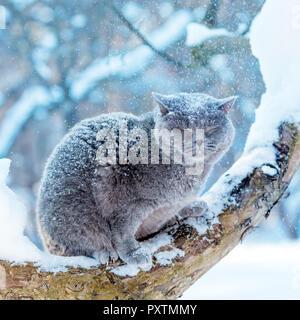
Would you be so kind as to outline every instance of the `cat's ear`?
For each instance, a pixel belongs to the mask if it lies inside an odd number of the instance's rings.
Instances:
[[[223,99],[219,99],[218,102],[218,109],[224,111],[226,113],[228,113],[234,104],[237,99],[237,96],[233,96]]]
[[[164,115],[168,114],[170,111],[167,105],[167,101],[168,101],[166,97],[158,93],[154,92],[152,92],[152,94],[155,100],[158,104],[160,109],[161,114]]]

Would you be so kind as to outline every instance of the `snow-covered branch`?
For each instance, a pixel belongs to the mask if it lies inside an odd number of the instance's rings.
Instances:
[[[81,257],[60,257],[52,256],[40,251],[34,244],[24,238],[22,221],[16,226],[18,220],[15,214],[20,208],[14,207],[15,201],[4,182],[7,173],[8,163],[2,159],[3,173],[0,169],[0,198],[13,200],[7,202],[0,212],[0,225],[5,232],[0,233],[0,267],[0,299],[7,299],[13,294],[15,298],[29,297],[36,299],[48,299],[54,297],[58,299],[168,299],[177,298],[198,279],[229,252],[268,215],[273,207],[280,199],[300,166],[300,94],[298,88],[300,80],[298,52],[300,48],[299,30],[293,29],[290,12],[282,10],[282,0],[269,0],[254,24],[251,34],[251,42],[254,52],[260,60],[262,71],[266,80],[267,91],[256,114],[256,120],[251,129],[244,152],[240,158],[215,184],[201,199],[206,201],[210,209],[209,213],[196,220],[183,220],[145,241],[153,255],[151,270],[141,270],[139,266],[131,266],[116,262],[106,266],[97,266],[95,260]],[[101,59],[93,66],[89,66],[73,84],[78,98],[103,77],[116,74],[123,76],[132,75],[133,70],[140,70],[140,66],[148,62],[149,55],[154,53],[148,48],[143,46],[135,50],[146,52],[142,61],[131,60],[137,57],[135,51],[129,53],[124,64],[120,62],[121,57],[109,58],[107,63]],[[7,251],[7,238],[11,244]],[[13,263],[33,262],[24,265]],[[297,5],[297,0],[290,0],[293,4]],[[156,35],[159,40],[161,35]],[[101,76],[97,77],[100,70]]]
[[[147,45],[142,45],[128,52],[123,54],[96,59],[71,82],[70,87],[71,96],[75,100],[79,100],[98,83],[103,80],[113,76],[117,76],[121,78],[126,78],[134,76],[143,71],[153,60],[155,56],[155,52]],[[181,9],[170,16],[170,18],[160,27],[147,36],[148,41],[158,50],[162,51],[180,39],[184,35],[187,24],[192,21],[192,15],[190,11],[186,9]]]
[[[158,55],[167,61],[173,64],[177,67],[184,67],[184,66],[181,62],[176,60],[168,54],[165,52],[159,50],[149,42],[143,34],[129,21],[121,11],[120,12],[113,2],[108,4],[116,14],[121,20],[138,38],[147,46]]]
[[[47,89],[41,86],[33,86],[25,90],[18,101],[13,105],[10,108],[6,113],[0,127],[0,158],[5,157],[24,126],[38,107],[46,107],[50,105],[52,101],[51,96]]]
[[[71,82],[70,89],[70,97],[76,100],[80,100],[100,81],[112,76],[127,77],[131,77],[144,70],[151,62],[155,56],[155,52],[146,45],[142,45],[127,53],[116,56],[110,56],[97,59],[93,62],[80,74]],[[0,130],[0,157],[5,157],[24,126],[31,117],[37,107],[41,106],[45,107],[55,101],[52,101],[51,93],[48,92],[50,88],[39,86],[34,86],[25,90],[18,101],[9,109],[1,123]],[[149,35],[148,39],[159,50],[164,50],[182,37],[185,33],[185,27],[192,19],[192,13],[188,10],[179,10],[170,17],[167,22]],[[35,55],[39,57],[33,60],[36,64],[34,65],[40,72],[45,69],[39,55]],[[38,53],[38,51],[33,52]]]
[[[95,260],[82,257],[62,257],[52,256],[41,251],[22,234],[22,212],[18,212],[16,200],[3,202],[5,206],[0,213],[1,226],[6,231],[0,234],[0,258],[8,260],[0,262],[0,299],[7,299],[13,294],[15,298],[29,297],[33,299],[48,299],[52,297],[59,299],[173,299],[178,297],[198,279],[230,251],[266,216],[281,197],[299,166],[300,142],[300,132],[294,125],[281,125],[280,132],[280,139],[276,144],[281,147],[276,151],[276,161],[279,171],[268,166],[254,169],[240,180],[231,180],[230,173],[226,173],[205,198],[213,209],[217,210],[218,206],[213,206],[216,201],[222,204],[220,211],[214,211],[213,215],[203,216],[199,221],[183,220],[152,238],[144,242],[153,253],[153,265],[151,270],[139,270],[138,266],[122,265],[119,261],[107,266],[97,266]],[[12,199],[3,188],[3,179],[1,179],[0,198]],[[34,261],[36,264],[15,264],[7,261],[23,262]],[[8,163],[4,163],[4,172],[1,177],[6,176]],[[2,223],[7,220],[14,223]],[[239,163],[243,165],[243,157]]]

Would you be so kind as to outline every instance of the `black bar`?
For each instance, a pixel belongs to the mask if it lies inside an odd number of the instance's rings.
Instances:
[[[49,319],[77,319],[89,320],[96,319],[154,319],[164,319],[168,317],[183,319],[205,319],[209,320],[218,317],[222,319],[225,317],[229,319],[236,318],[243,320],[245,317],[255,319],[259,317],[265,316],[269,318],[274,316],[279,317],[286,318],[294,313],[298,314],[300,305],[300,301],[248,301],[244,300],[238,301],[228,301],[224,300],[212,301],[184,300],[170,301],[157,300],[153,301],[0,301],[0,315],[9,315],[9,319],[13,319],[15,316],[33,319],[44,319],[45,315]]]

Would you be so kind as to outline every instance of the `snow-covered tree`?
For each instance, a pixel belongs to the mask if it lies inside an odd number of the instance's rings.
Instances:
[[[0,214],[0,288],[0,298],[18,297],[47,298],[98,298],[117,299],[177,298],[190,286],[230,251],[267,216],[285,192],[300,164],[300,133],[298,125],[300,120],[299,68],[298,53],[300,49],[299,32],[293,20],[293,10],[282,10],[287,5],[278,0],[258,1],[213,1],[189,1],[189,8],[185,7],[185,1],[177,1],[175,6],[165,1],[114,2],[113,6],[91,1],[69,3],[63,0],[59,6],[55,1],[2,1],[8,13],[7,29],[2,31],[4,44],[0,49],[0,56],[9,57],[2,65],[3,72],[10,75],[0,87],[3,97],[0,109],[0,156],[12,158],[12,173],[19,172],[14,177],[14,187],[22,174],[32,197],[41,172],[42,162],[65,130],[81,118],[104,111],[115,111],[120,103],[124,110],[141,113],[150,108],[150,91],[202,91],[218,96],[235,94],[241,96],[233,119],[237,129],[237,137],[232,149],[216,170],[203,197],[213,213],[198,221],[183,220],[145,241],[153,253],[153,267],[149,270],[140,270],[140,266],[129,266],[116,262],[108,266],[96,266],[93,259],[81,257],[56,257],[44,253],[30,240],[38,241],[31,232],[30,239],[25,233],[25,210],[5,184],[9,164],[8,160],[0,159],[0,199],[3,204]],[[297,5],[297,0],[289,0],[289,9]],[[53,127],[60,132],[52,134]]]

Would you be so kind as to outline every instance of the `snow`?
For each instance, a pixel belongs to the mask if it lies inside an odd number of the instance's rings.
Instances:
[[[6,29],[7,20],[6,18],[7,12],[6,8],[0,5],[0,30]]]
[[[300,299],[300,257],[299,253],[300,247],[300,241],[284,241],[276,243],[267,243],[263,240],[259,242],[252,242],[245,244],[241,244],[232,251],[185,292],[181,298],[182,300],[189,299],[198,299],[202,300],[211,299]]]
[[[221,212],[234,185],[238,184],[253,168],[262,166],[266,174],[273,175],[277,173],[274,152],[272,144],[278,137],[278,126],[284,120],[300,122],[300,89],[299,57],[300,43],[299,30],[291,23],[293,10],[286,10],[286,3],[279,0],[268,0],[253,24],[250,39],[253,50],[260,62],[267,88],[260,107],[256,113],[256,120],[251,129],[245,150],[240,160],[236,162],[202,198],[209,204],[211,210],[217,213]],[[259,246],[249,245],[239,246],[189,290],[185,293],[184,298],[270,298],[275,297],[288,298],[299,297],[300,279],[300,256],[295,253],[299,251],[299,243],[273,244],[260,244]],[[0,158],[0,258],[19,263],[34,261],[41,269],[49,271],[65,271],[67,266],[79,266],[88,268],[97,265],[96,260],[86,257],[60,257],[51,255],[41,251],[24,235],[26,216],[26,210],[13,193],[5,184],[9,168],[9,160]],[[148,47],[142,45],[137,48],[122,55],[97,59],[80,74],[71,84],[71,91],[73,99],[79,99],[97,82],[110,76],[126,77],[142,71],[152,60],[155,55]],[[43,87],[35,86],[27,89],[18,101],[10,109],[3,120],[0,130],[0,156],[5,156],[23,124],[38,106],[48,106],[54,97]],[[159,49],[163,50],[179,39],[192,19],[190,11],[184,9],[173,13],[165,24],[149,35],[149,41]],[[171,247],[170,251],[156,254],[157,249],[163,246],[170,246],[171,236],[161,235],[146,243],[150,252],[154,253],[160,264],[171,264],[175,256],[182,256],[183,252]],[[187,44],[202,42],[204,38],[224,34],[226,30],[207,30],[202,26],[189,24]],[[134,275],[139,271],[140,267],[126,265],[111,270],[120,275]],[[55,38],[50,35],[45,44],[50,49],[56,48]],[[299,3],[295,0],[288,0],[291,9]],[[215,60],[213,65],[218,66],[221,60]],[[198,36],[193,30],[199,30]],[[279,290],[274,290],[275,284]]]
[[[32,60],[35,70],[40,76],[46,80],[50,80],[53,75],[53,73],[51,69],[47,64],[50,57],[51,52],[55,49],[56,49],[58,44],[58,40],[56,34],[53,32],[48,30],[48,31],[44,33],[39,42],[39,46],[35,47],[32,51]],[[34,16],[36,16],[35,13]]]
[[[234,82],[234,74],[230,69],[228,66],[228,63],[226,55],[221,54],[215,55],[209,59],[209,64],[216,73],[221,80],[225,83],[230,84]]]
[[[152,254],[153,254],[160,248],[165,246],[169,246],[172,250],[171,250],[166,253],[162,254],[162,256],[159,256],[159,261],[165,265],[172,264],[172,261],[177,255],[182,256],[184,255],[184,252],[175,248],[171,247],[170,244],[172,240],[172,236],[165,234],[160,234],[156,236],[143,243],[145,249]],[[112,272],[120,276],[136,276],[140,270],[148,271],[152,268],[153,264],[152,264],[138,266],[133,264],[129,265],[127,264],[111,269]]]
[[[59,272],[67,271],[67,266],[89,268],[98,266],[98,262],[94,259],[86,257],[69,257],[55,256],[42,251],[32,242],[24,234],[27,216],[26,209],[13,192],[7,187],[6,182],[9,171],[10,164],[10,160],[6,159],[0,159],[0,201],[1,205],[0,218],[0,259],[6,260],[22,264],[29,261],[33,262],[41,270],[52,272]],[[169,235],[163,234],[155,237],[145,243],[145,249],[153,254],[162,246],[169,246],[172,238]],[[123,276],[135,276],[141,270],[149,270],[152,268],[152,264],[139,266],[135,265],[124,265],[110,270],[116,274]],[[172,260],[177,256],[183,256],[184,252],[175,248],[170,248],[172,249],[158,258],[158,261],[165,265],[172,264]]]
[[[47,6],[39,6],[31,8],[31,16],[35,19],[46,24],[54,20],[54,13],[53,9]]]
[[[207,8],[206,8],[202,6],[198,6],[200,7],[196,7],[193,11],[193,14],[195,18],[195,20],[200,22],[201,21],[205,18],[205,15],[207,11]]]
[[[161,17],[165,19],[166,18],[172,13],[174,9],[172,4],[168,1],[165,1],[161,3],[158,8],[160,10],[158,10]]]
[[[295,225],[295,228],[299,236],[300,232],[300,180],[300,170],[298,170],[298,171],[292,180],[287,190],[289,194],[288,198],[284,200],[283,205],[284,208],[289,222]]]
[[[31,55],[32,55],[32,59],[34,66],[35,69],[39,74],[42,78],[49,80],[52,76],[52,72],[50,68],[47,64],[47,62],[50,56],[50,51],[47,49],[43,47],[38,47],[34,49],[33,48]]]
[[[2,106],[5,101],[5,97],[3,93],[1,91],[0,94],[0,106],[1,108],[1,104]]]
[[[253,23],[250,34],[250,40],[253,52],[259,59],[267,90],[265,94],[262,98],[261,105],[256,112],[256,119],[250,130],[243,155],[217,182],[203,197],[203,200],[207,202],[211,210],[217,213],[221,213],[232,189],[236,185],[255,168],[263,166],[263,164],[266,171],[266,166],[276,168],[275,153],[273,142],[279,138],[278,133],[278,127],[284,121],[289,121],[293,123],[300,123],[300,91],[298,87],[300,82],[300,63],[299,59],[300,45],[299,31],[290,22],[292,19],[292,8],[298,4],[297,0],[289,0],[289,10],[286,10],[286,3],[279,0],[266,1],[261,13],[256,18]],[[276,173],[273,169],[271,175]],[[272,169],[268,169],[268,175]]]
[[[208,228],[205,218],[200,217],[197,221],[195,218],[188,218],[185,222],[191,226],[196,229],[199,235],[205,234],[207,232]],[[213,221],[216,223],[219,221]]]
[[[235,162],[231,168],[223,175],[219,179],[201,198],[204,201],[208,204],[210,210],[217,214],[221,213],[228,203],[230,201],[235,201],[229,197],[229,196],[234,186],[238,185],[253,169],[259,167],[264,164],[266,159],[269,160],[270,163],[273,162],[275,168],[275,155],[273,150],[270,146],[265,148],[259,148],[255,149],[248,153],[245,152],[239,160]]]
[[[24,91],[20,99],[7,111],[3,120],[2,121],[0,129],[0,157],[4,157],[8,152],[23,126],[27,121],[30,117],[37,107],[44,107],[48,106],[51,101],[51,96],[45,88],[41,86],[34,86],[30,87]]]
[[[34,2],[34,0],[13,0],[11,1],[18,10],[22,10],[26,8],[28,6]]]
[[[144,10],[142,6],[136,2],[130,1],[129,1],[125,3],[122,9],[122,12],[126,18],[127,19],[132,23],[136,22],[139,18],[140,19],[143,14]]]
[[[275,168],[265,165],[263,165],[261,169],[264,174],[271,176],[276,176],[274,175],[278,174],[278,170]]]
[[[32,114],[40,108],[46,109],[51,107],[51,102],[61,102],[63,98],[63,90],[61,87],[53,85],[55,86],[50,87],[49,91],[45,88],[41,86],[32,86],[25,90],[19,100],[13,105],[10,108],[6,113],[2,121],[0,128],[0,158],[6,156],[13,144],[15,140],[18,136],[24,125],[30,118]]]
[[[76,28],[82,28],[86,26],[87,20],[86,16],[82,14],[76,14],[78,15],[74,15],[71,19],[71,25]]]
[[[65,266],[80,266],[88,268],[97,264],[95,260],[85,257],[64,257],[54,256],[41,251],[24,235],[24,230],[26,222],[26,209],[16,196],[6,185],[6,181],[10,164],[10,160],[6,159],[0,159],[0,201],[1,205],[0,218],[0,259],[3,259],[18,263],[24,263],[27,261],[34,261],[42,270],[55,272],[67,270]]]
[[[157,264],[158,263],[163,266],[169,265],[172,264],[172,260],[178,257],[182,257],[186,254],[185,253],[183,250],[176,248],[172,248],[172,250],[159,252],[158,253],[154,255],[157,260]]]
[[[246,152],[250,152],[254,148],[261,147],[265,148],[271,145],[273,141],[278,138],[278,124],[283,121],[299,122],[300,118],[300,92],[299,88],[300,78],[300,64],[299,60],[300,44],[299,30],[290,22],[293,20],[293,8],[300,4],[298,0],[289,0],[288,4],[279,0],[266,1],[261,13],[255,20],[252,27],[250,39],[253,52],[259,59],[263,76],[267,87],[267,93],[262,97],[261,107],[257,109],[256,116],[256,120],[251,129],[246,147]]]
[[[200,45],[205,41],[209,39],[221,36],[232,36],[233,34],[223,28],[211,29],[204,25],[198,23],[192,22],[187,25],[187,30],[186,45],[189,46],[193,46]]]
[[[58,40],[56,36],[53,32],[47,32],[42,38],[40,42],[41,46],[50,50],[57,48],[58,42]]]
[[[88,90],[94,87],[96,83],[111,76],[117,76],[124,78],[134,75],[144,70],[149,65],[156,55],[147,45],[142,45],[124,54],[106,57],[97,59],[93,62],[75,78],[70,85],[71,96],[74,100],[78,100],[84,96]],[[160,27],[151,33],[146,39],[159,50],[163,50],[180,39],[185,30],[186,25],[192,20],[192,15],[190,11],[186,9],[181,9],[171,15],[167,21]]]
[[[135,276],[139,273],[140,269],[137,265],[130,265],[126,264],[122,266],[121,266],[111,269],[112,272],[117,275],[122,277],[129,276],[133,277]]]
[[[256,167],[261,167],[267,175],[277,174],[274,149],[271,144],[278,139],[278,127],[282,121],[290,121],[296,123],[300,122],[300,91],[298,87],[300,82],[300,63],[299,59],[300,45],[299,30],[291,23],[293,10],[300,3],[295,0],[289,0],[287,9],[287,3],[280,0],[268,0],[252,25],[250,39],[253,52],[259,59],[267,90],[262,99],[261,105],[256,112],[256,119],[250,131],[243,155],[217,182],[202,198],[214,212],[220,213],[225,205],[232,187],[237,184]],[[291,242],[271,244],[264,244],[260,241],[258,244],[242,245],[235,249],[193,286],[185,292],[182,299],[299,299],[300,295],[300,242]]]

